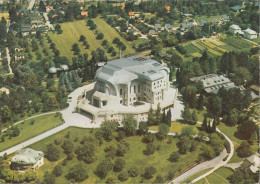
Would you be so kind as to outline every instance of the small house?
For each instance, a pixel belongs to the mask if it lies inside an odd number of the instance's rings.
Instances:
[[[241,32],[241,28],[237,25],[233,24],[230,26],[229,27],[229,31],[234,34],[239,33]]]
[[[30,148],[24,148],[26,149],[21,149],[15,152],[15,155],[12,157],[11,162],[11,168],[13,169],[20,170],[33,169],[37,169],[43,165],[44,163],[44,153],[41,151],[37,151]]]
[[[88,14],[88,11],[82,11],[81,14],[81,16],[86,16],[87,18]]]
[[[170,31],[172,30],[172,25],[170,24],[165,24],[165,30]]]
[[[0,95],[2,95],[4,93],[7,95],[11,94],[10,93],[9,89],[8,89],[4,87],[3,87],[1,88],[0,89]]]
[[[128,14],[130,17],[131,18],[135,18],[135,13],[133,12],[129,12]]]
[[[252,39],[257,38],[257,34],[254,30],[247,28],[249,29],[244,30],[244,37],[248,39]]]
[[[231,7],[232,10],[236,12],[241,12],[242,8],[242,6],[238,5],[234,5],[236,6]]]
[[[219,24],[219,20],[215,18],[212,18],[211,20],[213,24]]]
[[[207,23],[207,20],[203,19],[201,21],[200,19],[199,25],[202,26]]]
[[[51,12],[49,11],[53,10],[53,6],[46,6],[46,12]]]
[[[182,19],[185,20],[191,20],[193,17],[193,15],[188,13],[186,14],[182,14]]]
[[[154,27],[157,32],[160,31],[161,31],[162,28],[160,24],[155,24],[155,26]]]
[[[225,14],[223,15],[221,15],[221,20],[224,22],[230,21],[230,17]]]
[[[149,34],[152,36],[157,36],[157,34],[155,30],[149,30]]]
[[[171,9],[171,7],[167,5],[166,4],[165,8],[168,13]]]

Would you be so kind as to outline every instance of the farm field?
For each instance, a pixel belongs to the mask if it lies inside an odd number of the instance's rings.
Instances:
[[[154,145],[160,145],[160,149],[153,154],[148,156],[143,154],[143,150],[145,150],[146,144],[142,142],[142,136],[132,136],[130,137],[126,137],[125,141],[129,143],[130,147],[129,151],[122,157],[125,161],[125,167],[123,170],[127,171],[131,167],[134,165],[139,169],[139,175],[136,177],[131,177],[123,183],[149,183],[154,182],[157,175],[160,175],[164,177],[167,176],[168,172],[171,171],[175,172],[176,174],[184,170],[189,166],[194,163],[197,158],[199,151],[190,152],[185,155],[181,155],[179,162],[172,162],[168,161],[169,156],[173,151],[177,151],[176,143],[178,142],[178,138],[171,138],[172,142],[171,143],[167,143],[168,138],[162,141],[155,140]],[[116,172],[110,171],[106,177],[101,179],[95,174],[96,168],[100,161],[105,158],[105,154],[104,150],[107,146],[112,144],[117,145],[118,143],[114,138],[111,142],[103,141],[102,145],[99,145],[96,149],[95,155],[96,159],[93,163],[87,164],[84,162],[77,159],[76,155],[74,155],[72,160],[67,160],[67,165],[62,167],[63,168],[63,172],[62,176],[56,178],[56,183],[68,183],[69,181],[65,179],[65,176],[73,165],[80,163],[86,166],[88,175],[89,177],[81,183],[102,183],[106,182],[109,176],[113,176],[117,177],[120,172]],[[64,137],[69,133],[69,139],[74,143],[74,149],[78,149],[77,148],[82,145],[80,143],[84,135],[94,134],[92,129],[84,129],[73,127],[71,127],[58,133],[32,145],[30,147],[36,150],[41,150],[46,151],[48,143],[53,143],[56,138],[62,139],[63,140],[68,139]],[[61,145],[58,145],[58,149],[60,150],[60,156],[59,160],[55,162],[51,162],[45,159],[45,163],[38,171],[38,176],[42,179],[46,171],[52,171],[56,164],[62,163],[66,156],[63,152]],[[149,180],[145,179],[141,176],[144,171],[144,168],[148,166],[154,166],[157,171],[155,175]]]
[[[0,13],[0,21],[2,18],[3,17],[6,19],[7,23],[8,26],[9,20],[9,13]]]
[[[78,43],[79,47],[80,47],[81,53],[87,53],[91,58],[91,53],[92,51],[97,49],[98,48],[102,48],[101,44],[102,40],[97,40],[96,37],[95,30],[89,30],[89,29],[86,25],[86,20],[81,20],[77,21],[65,23],[62,23],[61,26],[63,33],[61,34],[53,33],[49,33],[50,38],[51,38],[56,45],[57,49],[61,52],[61,56],[65,56],[71,60],[72,60],[73,55],[73,51],[71,51],[72,46],[74,43]],[[112,45],[112,42],[115,37],[117,37],[126,45],[127,49],[121,53],[124,55],[131,54],[135,52],[130,43],[129,43],[120,36],[118,32],[106,23],[103,19],[99,18],[95,18],[91,20],[93,20],[97,26],[96,30],[103,33],[104,35],[104,39],[108,40],[109,45]],[[90,46],[90,47],[91,48],[87,49],[83,46],[81,42],[79,42],[80,35],[84,35]],[[110,54],[106,53],[108,60],[112,58]],[[117,52],[119,52],[118,51],[115,45],[113,43],[113,46]]]
[[[196,57],[200,57],[202,53],[206,50],[207,50],[209,55],[212,56],[220,56],[224,54],[225,52],[238,51],[247,51],[249,50],[256,45],[246,40],[239,37],[233,36],[220,36],[222,37],[204,39],[200,39],[184,43],[181,44],[187,52],[188,57],[189,56]]]
[[[228,176],[229,176],[234,173],[233,172],[232,169],[224,167],[222,167],[218,169],[214,172],[206,177],[202,179],[195,183],[198,184],[205,184],[203,183],[214,184],[218,183],[225,184],[229,184],[229,181],[227,180]]]
[[[50,115],[45,115],[27,120],[22,123],[18,124],[17,127],[18,127],[20,131],[20,135],[16,137],[12,137],[11,140],[7,134],[12,133],[10,132],[12,131],[8,130],[1,135],[1,136],[5,135],[5,140],[3,143],[1,140],[0,145],[0,150],[4,150],[8,148],[18,144],[22,142],[40,134],[46,131],[62,124],[60,117],[55,117],[55,114],[48,114]],[[32,125],[32,120],[34,120],[34,122]]]

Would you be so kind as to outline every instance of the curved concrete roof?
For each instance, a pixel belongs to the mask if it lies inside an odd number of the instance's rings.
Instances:
[[[23,164],[35,164],[38,160],[44,156],[44,153],[41,151],[37,151],[30,148],[26,148],[24,149],[18,150],[12,158],[11,161],[12,163]]]
[[[60,68],[61,69],[65,71],[66,71],[70,68],[66,65],[61,65]]]
[[[54,67],[52,67],[48,69],[48,71],[49,73],[53,74],[57,73],[57,69]]]

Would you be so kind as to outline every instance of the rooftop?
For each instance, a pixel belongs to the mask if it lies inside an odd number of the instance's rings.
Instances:
[[[117,59],[109,62],[105,65],[98,69],[95,78],[96,79],[112,82],[110,83],[115,84],[126,84],[130,81],[139,78],[152,81],[157,80],[163,78],[163,74],[159,71],[161,70],[165,70],[169,72],[168,68],[161,65],[161,64],[154,60],[138,56],[132,56],[132,57]]]
[[[15,154],[12,158],[11,161],[12,163],[25,164],[36,164],[37,161],[44,156],[44,153],[41,151],[37,151],[30,148],[24,148],[26,149],[21,149],[15,152]]]
[[[230,28],[235,29],[241,29],[238,25],[232,24],[230,27]]]
[[[238,11],[236,10],[241,10],[243,8],[239,5],[234,5],[236,6],[231,7],[232,9]]]
[[[254,30],[247,28],[249,29],[244,30],[244,33],[251,34],[257,34]]]

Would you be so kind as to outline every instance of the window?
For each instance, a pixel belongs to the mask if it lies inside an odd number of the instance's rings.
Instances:
[[[107,101],[102,101],[104,107],[105,105],[106,107]]]
[[[120,89],[120,95],[122,95],[122,89]]]
[[[136,86],[134,84],[134,93],[136,93]]]

